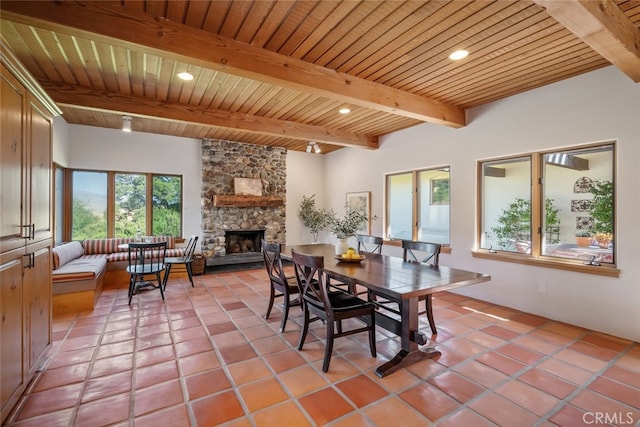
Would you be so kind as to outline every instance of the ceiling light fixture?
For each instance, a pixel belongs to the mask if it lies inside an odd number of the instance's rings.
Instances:
[[[459,60],[464,58],[468,56],[469,52],[466,50],[458,50],[453,52],[449,55],[449,59],[454,60]]]
[[[351,112],[352,111],[348,108],[344,107],[345,108],[341,108],[339,111],[340,114],[347,114]]]
[[[182,71],[177,74],[177,76],[181,79],[185,81],[189,81],[194,79],[194,77],[190,72],[186,71]]]
[[[132,117],[127,115],[123,115],[122,118],[123,122],[122,126],[122,130],[125,132],[131,132],[132,130]]]
[[[317,154],[321,153],[321,149],[317,142],[311,141],[307,144],[306,151],[308,153],[314,152]]]

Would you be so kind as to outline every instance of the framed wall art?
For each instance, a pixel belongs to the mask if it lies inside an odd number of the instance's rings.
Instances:
[[[365,192],[358,192],[346,193],[346,201],[347,205],[355,209],[364,211],[367,216],[368,220],[357,232],[359,234],[371,234],[371,215],[370,196],[371,192],[367,191]]]

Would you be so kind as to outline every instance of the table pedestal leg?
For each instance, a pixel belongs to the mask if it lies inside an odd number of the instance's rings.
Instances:
[[[424,350],[417,349],[410,352],[403,350],[397,353],[395,357],[377,368],[375,372],[377,376],[381,378],[394,372],[399,369],[406,367],[421,360],[434,358],[440,356],[442,353],[434,348],[429,348]]]
[[[381,378],[394,372],[399,369],[410,365],[424,359],[428,359],[436,357],[441,354],[438,350],[431,348],[421,350],[418,346],[426,344],[426,336],[420,332],[418,328],[419,322],[418,318],[419,314],[418,309],[418,305],[419,299],[416,297],[400,301],[401,321],[401,349],[394,358],[377,368],[375,372],[377,376]]]

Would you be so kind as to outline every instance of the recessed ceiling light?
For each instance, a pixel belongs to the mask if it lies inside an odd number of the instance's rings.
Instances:
[[[470,53],[466,50],[458,50],[453,52],[449,55],[449,59],[454,60],[459,60],[465,58]]]
[[[351,110],[350,109],[345,107],[346,108],[341,108],[339,111],[340,114],[347,114],[351,112]]]
[[[193,80],[194,76],[190,73],[186,71],[184,71],[177,74],[177,76],[181,79],[187,81]]]

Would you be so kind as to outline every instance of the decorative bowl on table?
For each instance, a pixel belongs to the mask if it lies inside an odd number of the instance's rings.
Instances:
[[[340,262],[353,263],[358,263],[364,260],[366,256],[359,254],[361,255],[355,254],[357,255],[352,255],[348,258],[346,258],[341,255],[339,255],[335,256],[335,259]]]

